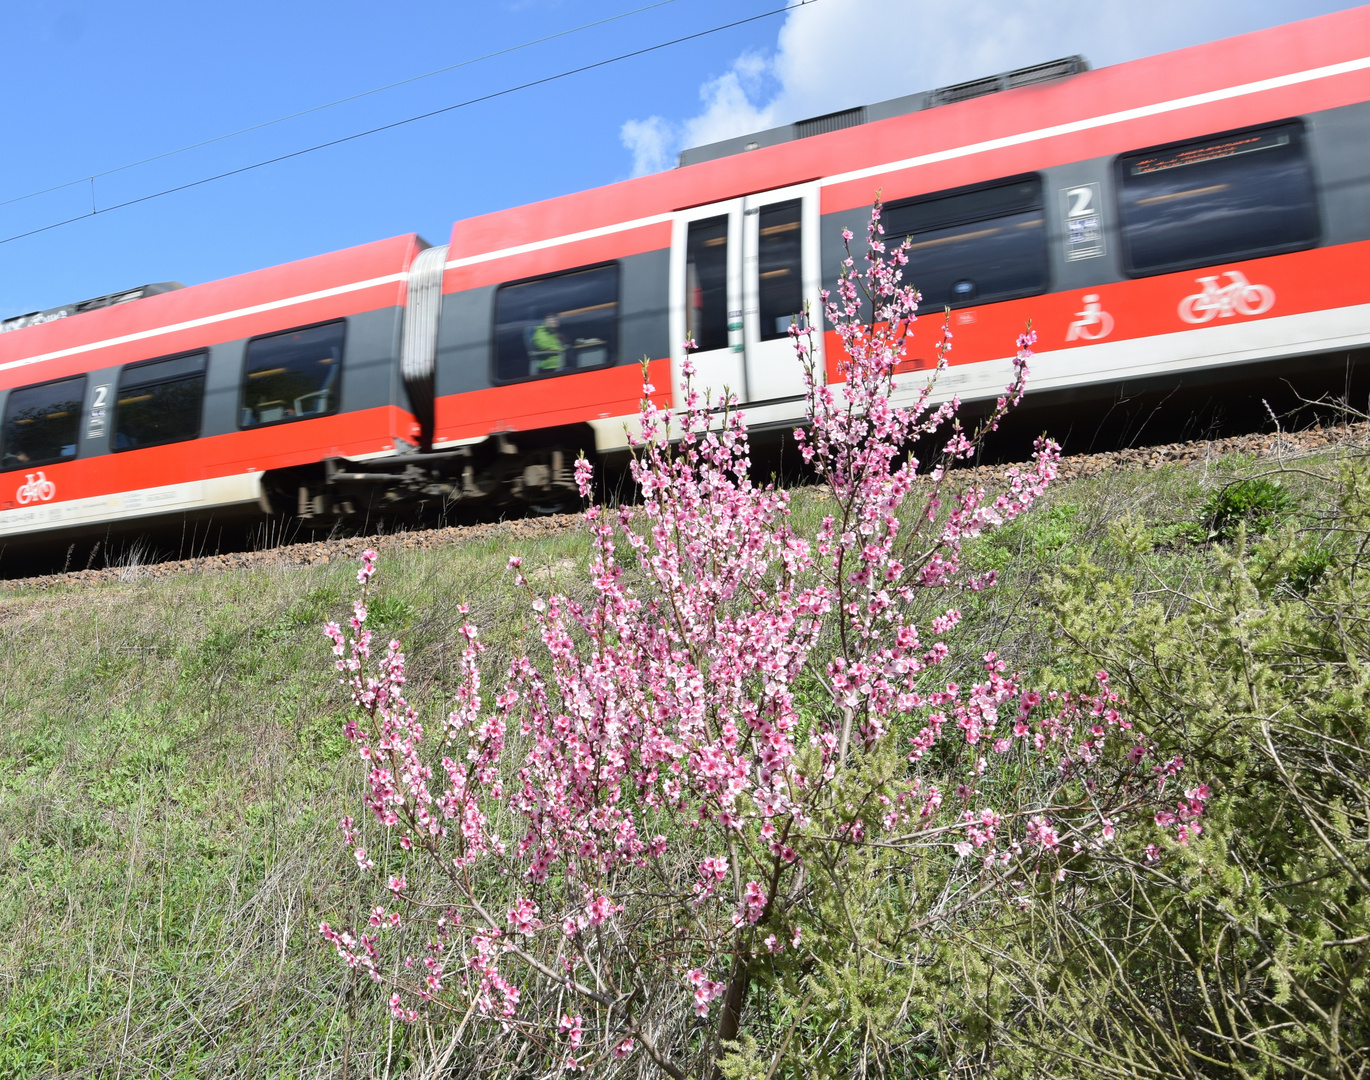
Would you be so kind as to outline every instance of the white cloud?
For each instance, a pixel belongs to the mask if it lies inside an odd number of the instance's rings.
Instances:
[[[1189,0],[1152,0],[1141,6],[1130,0],[958,0],[953,7],[920,0],[820,0],[790,12],[780,30],[773,53],[743,53],[726,73],[701,85],[702,112],[676,123],[659,117],[625,123],[621,137],[634,156],[634,175],[672,166],[677,151],[818,115],[930,89],[1078,53],[1099,67],[1347,7],[1345,0],[1215,0],[1198,8]],[[653,157],[641,154],[642,125],[651,125],[651,136],[661,148]]]
[[[753,104],[769,89],[774,61],[760,53],[748,52],[738,58],[727,73],[701,85],[700,96],[705,105],[704,112],[682,124],[681,131],[687,145],[700,145],[763,129],[772,125],[773,107]]]
[[[633,177],[672,168],[681,147],[702,145],[771,126],[772,108],[754,105],[770,87],[773,60],[759,53],[747,52],[738,57],[726,73],[701,84],[699,95],[704,107],[701,113],[683,122],[674,123],[655,115],[644,120],[628,120],[621,126],[620,139],[633,155]]]
[[[675,164],[674,152],[676,140],[675,127],[662,117],[654,115],[644,120],[629,120],[623,124],[620,133],[621,140],[633,155],[633,177],[666,170]]]

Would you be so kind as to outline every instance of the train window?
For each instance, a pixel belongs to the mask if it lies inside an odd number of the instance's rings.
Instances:
[[[1310,247],[1317,243],[1320,229],[1312,176],[1301,122],[1295,121],[1274,126],[1226,134],[1124,155],[1117,162],[1125,269],[1136,276],[1155,274]]]
[[[247,346],[241,402],[240,427],[245,428],[304,419],[330,414],[337,410],[345,324],[340,321],[253,339]]]
[[[786,337],[791,325],[803,311],[802,273],[801,200],[792,200],[760,208],[759,214],[758,264],[759,284],[760,337],[763,341]]]
[[[3,450],[0,468],[10,470],[49,465],[76,457],[81,415],[84,405],[86,376],[79,376],[11,391],[6,404],[3,425]]]
[[[607,265],[499,287],[495,299],[495,379],[501,382],[550,376],[611,365],[617,356],[619,278],[618,265]]]
[[[191,355],[152,361],[128,366],[121,373],[116,401],[112,450],[119,451],[143,448],[198,438],[200,433],[207,353],[200,352]]]
[[[1048,286],[1048,265],[1041,179],[1034,174],[1000,180],[968,190],[956,190],[889,204],[883,208],[882,219],[886,241],[891,249],[907,237],[911,239],[904,279],[921,290],[923,310],[981,304],[1044,293]]]
[[[728,344],[727,279],[728,216],[689,222],[686,249],[686,274],[687,300],[686,304],[687,338],[692,339],[701,351],[726,348]]]

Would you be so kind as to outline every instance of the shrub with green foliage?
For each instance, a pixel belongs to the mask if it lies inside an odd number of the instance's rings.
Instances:
[[[1126,693],[1129,716],[1160,745],[1181,748],[1197,772],[1211,778],[1213,791],[1202,837],[1164,862],[1103,857],[1041,898],[1012,932],[974,938],[956,958],[973,977],[958,989],[963,1003],[980,1002],[977,1027],[961,1026],[946,1054],[978,1055],[985,1075],[1061,1077],[1363,1077],[1370,1071],[1370,545],[1370,469],[1355,460],[1313,491],[1332,511],[1296,522],[1293,496],[1273,479],[1233,483],[1209,500],[1204,513],[1235,545],[1212,548],[1184,587],[1160,586],[1144,530],[1125,520],[1112,531],[1113,567],[1090,561],[1064,569],[1046,590],[1058,629],[1056,664],[1109,667]],[[1274,531],[1253,543],[1237,522]]]

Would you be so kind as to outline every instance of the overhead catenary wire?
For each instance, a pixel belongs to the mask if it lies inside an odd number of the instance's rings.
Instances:
[[[524,42],[387,84],[212,137],[69,181],[1,200],[0,208],[90,182],[171,157],[380,93],[565,37],[677,2],[677,0],[658,0],[644,6]]]
[[[77,215],[0,239],[1,245],[50,231],[80,221],[147,202],[374,135],[580,74],[782,14],[813,4],[818,0],[796,0],[784,6],[586,64],[464,100],[456,103],[265,159]]]

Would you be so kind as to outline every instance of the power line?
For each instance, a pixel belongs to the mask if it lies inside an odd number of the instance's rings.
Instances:
[[[781,14],[812,4],[818,0],[797,0],[785,6],[587,64],[478,96],[450,105],[293,151],[108,206],[1,239],[1,245],[56,229],[75,222],[146,202],[370,136],[563,79]],[[83,178],[50,190],[87,182],[89,178]]]
[[[246,127],[73,180],[0,201],[2,207],[89,182],[147,164],[317,112],[498,57],[600,26],[676,2],[676,0],[659,0],[648,5],[525,42],[388,84]]]

